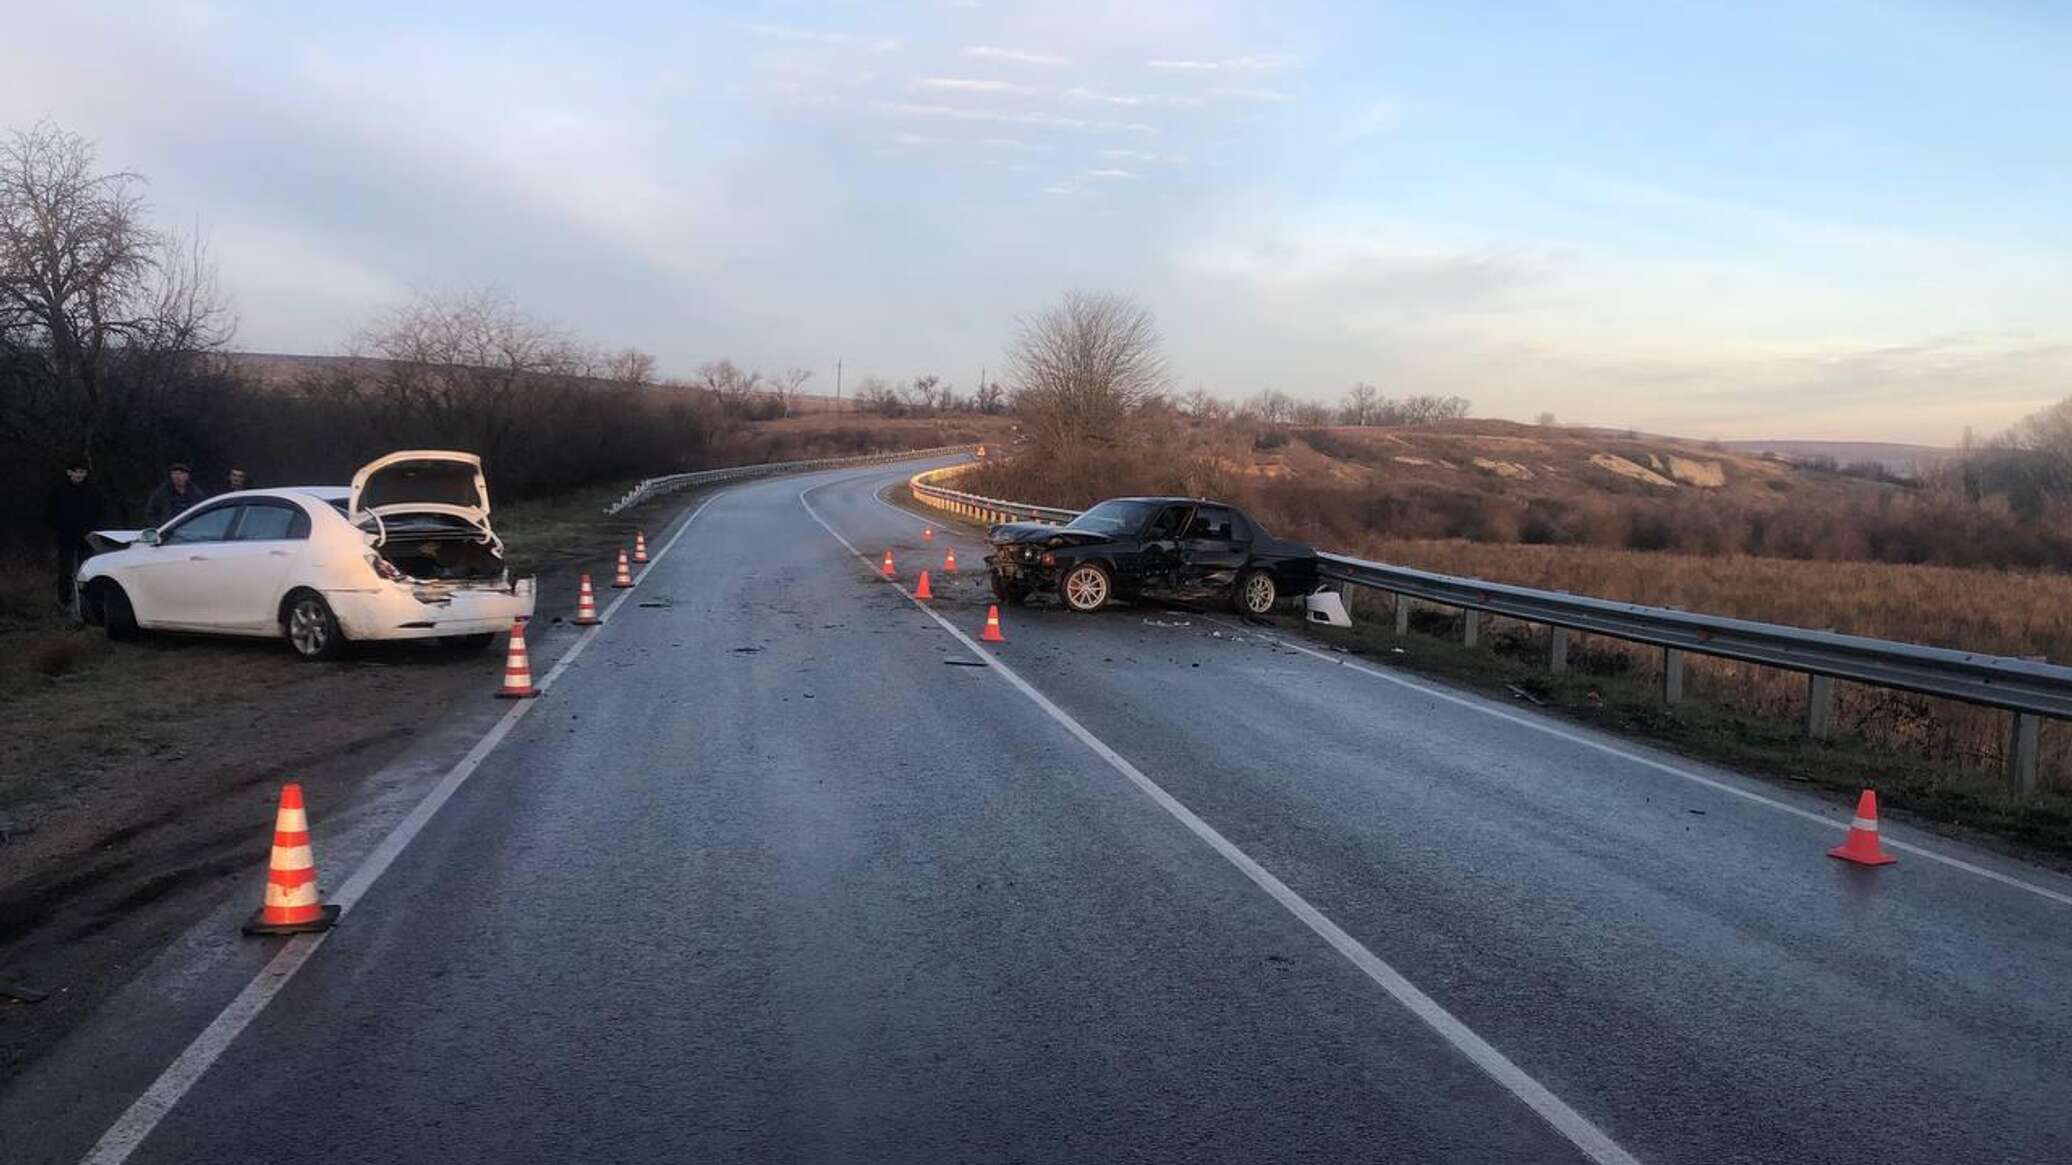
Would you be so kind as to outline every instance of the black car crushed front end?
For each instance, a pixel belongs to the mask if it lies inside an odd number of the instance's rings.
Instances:
[[[1003,602],[1016,603],[1033,593],[1056,591],[1059,572],[1057,551],[1107,541],[1101,537],[1040,522],[1024,521],[992,526],[987,537],[993,549],[986,560],[996,596]]]

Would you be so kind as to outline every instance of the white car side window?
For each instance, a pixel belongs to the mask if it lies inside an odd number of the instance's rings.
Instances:
[[[236,505],[226,505],[205,510],[187,517],[169,530],[161,539],[161,544],[168,545],[221,541],[225,539],[240,507]]]

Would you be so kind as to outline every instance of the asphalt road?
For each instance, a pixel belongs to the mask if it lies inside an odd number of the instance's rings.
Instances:
[[[1049,606],[1010,610],[992,667],[849,552],[893,550],[903,580],[954,543],[966,572],[935,579],[937,612],[975,638],[986,606],[978,541],[937,536],[876,496],[906,469],[838,472],[752,484],[719,495],[285,986],[152,1128],[129,1161],[1333,1161],[1960,1162],[2072,1160],[2072,908],[2067,880],[1948,843],[1887,830],[2018,880],[2019,886],[1918,857],[1866,871],[1824,857],[1840,834],[1777,805],[1846,818],[1837,807],[1434,687],[1361,674],[1219,618],[1146,606],[1079,618]],[[39,1126],[1,1104],[0,1159],[72,1161],[93,1141],[54,1116]]]

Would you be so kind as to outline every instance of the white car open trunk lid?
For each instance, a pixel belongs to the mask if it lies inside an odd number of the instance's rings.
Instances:
[[[462,452],[438,450],[414,450],[392,453],[371,462],[357,470],[351,483],[346,516],[357,525],[369,525],[365,520],[370,515],[378,519],[405,514],[439,514],[461,519],[485,535],[489,533],[490,504],[479,456]]]

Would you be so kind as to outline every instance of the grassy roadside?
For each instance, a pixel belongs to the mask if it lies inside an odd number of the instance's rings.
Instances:
[[[1274,621],[1281,630],[1357,656],[1452,684],[1751,775],[1831,792],[1841,804],[1865,787],[1877,788],[1881,809],[1941,834],[1992,845],[2072,871],[2072,794],[2050,789],[2026,799],[1981,783],[1977,774],[1842,730],[1823,742],[1808,740],[1796,718],[1741,710],[1718,698],[1723,678],[1687,671],[1683,701],[1672,707],[1661,702],[1659,676],[1633,668],[1631,656],[1608,641],[1571,635],[1568,674],[1548,673],[1546,629],[1484,616],[1478,648],[1461,646],[1461,614],[1429,607],[1413,608],[1410,634],[1394,635],[1392,606],[1381,593],[1363,590],[1357,595],[1351,629],[1321,628],[1289,616]],[[940,523],[980,531],[985,527],[917,503],[903,482],[886,498]]]

